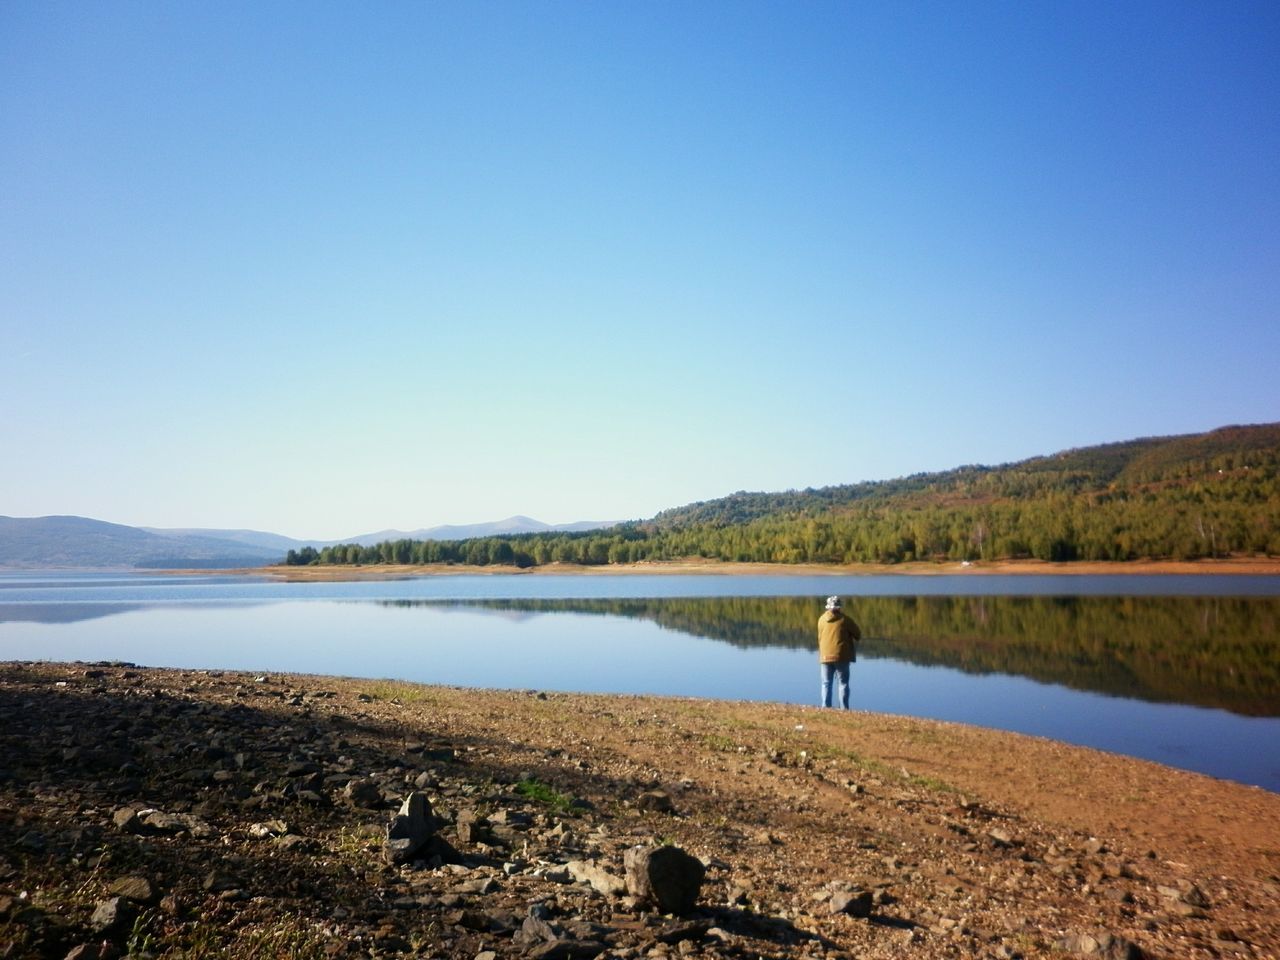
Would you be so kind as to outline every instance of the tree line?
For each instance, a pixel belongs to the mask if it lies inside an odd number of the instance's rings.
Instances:
[[[494,536],[453,541],[399,539],[371,545],[348,544],[288,551],[287,564],[442,564],[538,566],[554,563],[598,565],[699,558],[731,562],[802,563],[885,563],[1033,558],[1050,561],[1208,558],[1236,554],[1280,556],[1280,441],[1272,442],[1273,427],[1241,429],[1266,431],[1263,445],[1222,450],[1181,437],[1179,447],[1213,454],[1195,458],[1175,457],[1153,440],[1111,445],[999,468],[972,467],[892,481],[770,494],[743,493],[658,514],[654,519],[595,531]]]

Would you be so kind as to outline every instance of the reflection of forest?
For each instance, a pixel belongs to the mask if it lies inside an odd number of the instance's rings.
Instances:
[[[1004,673],[1111,695],[1220,708],[1244,715],[1280,716],[1280,599],[1191,597],[948,597],[854,598],[849,609],[866,634],[859,656],[892,658],[923,665],[939,665],[974,673]],[[769,646],[808,649],[815,645],[814,625],[822,607],[809,598],[691,598],[687,599],[529,600],[467,601],[463,606],[493,610],[616,615],[653,621],[659,626],[744,647]]]

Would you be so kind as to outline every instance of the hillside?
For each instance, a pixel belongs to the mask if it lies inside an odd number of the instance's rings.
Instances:
[[[52,516],[36,518],[0,517],[0,566],[27,568],[158,568],[162,567],[215,568],[253,565],[280,560],[281,552],[267,547],[207,537],[187,535],[163,535],[128,526],[73,516]]]
[[[938,505],[1034,499],[1034,495],[1140,492],[1152,484],[1186,485],[1230,472],[1260,470],[1253,482],[1274,479],[1280,452],[1280,423],[1262,425],[1225,427],[1203,434],[1141,439],[1073,449],[999,466],[961,466],[948,471],[916,474],[898,479],[777,493],[739,492],[711,501],[700,502],[660,512],[651,522],[659,529],[675,529],[703,524],[744,523],[765,518],[836,515],[859,507],[891,504],[904,511]]]
[[[1119,561],[1154,558],[1183,560],[1237,555],[1280,556],[1280,424],[1226,427],[1204,434],[1142,439],[1069,450],[1000,466],[971,466],[889,480],[783,492],[742,492],[661,512],[649,521],[590,532],[476,538],[449,543],[407,540],[368,547],[346,544],[292,559],[298,563],[442,563],[540,565],[557,562],[597,565],[699,557],[731,562],[802,563],[896,563],[918,561],[1030,558],[1052,561]]]

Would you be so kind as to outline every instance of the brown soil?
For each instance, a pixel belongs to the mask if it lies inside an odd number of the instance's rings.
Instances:
[[[227,571],[167,571],[163,572],[258,574],[291,581],[385,580],[447,575],[603,575],[634,574],[811,576],[816,575],[849,576],[894,574],[905,575],[975,575],[1000,574],[1081,575],[1247,574],[1252,575],[1280,575],[1280,558],[1234,557],[1211,560],[1182,561],[1150,560],[1123,562],[1053,562],[1034,560],[981,561],[966,564],[959,562],[919,562],[896,564],[792,564],[736,563],[698,559],[589,566],[559,563],[531,568],[508,566],[472,566],[452,564],[350,566],[346,565],[289,567],[283,565]]]
[[[0,956],[105,956],[129,946],[157,957],[267,956],[582,957],[1035,957],[1046,956],[1259,957],[1280,955],[1280,795],[1047,740],[926,720],[792,706],[683,699],[481,691],[377,681],[78,665],[0,664]],[[660,842],[675,843],[707,864],[698,905],[688,917],[663,916],[634,898],[598,893],[563,872],[567,860],[587,861],[620,874],[626,848]],[[382,827],[415,784],[431,798],[445,843],[432,861],[392,867],[381,859]],[[93,911],[128,876],[147,879],[155,893],[114,926]],[[870,916],[831,912],[838,890],[870,893]],[[142,828],[128,813],[149,808],[178,816]],[[346,799],[352,779],[374,790],[373,802]],[[492,834],[463,831],[473,816]],[[547,923],[525,923],[532,907]]]

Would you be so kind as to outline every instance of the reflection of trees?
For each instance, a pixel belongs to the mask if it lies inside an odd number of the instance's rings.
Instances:
[[[1203,597],[954,597],[858,598],[849,609],[868,637],[860,646],[860,656],[893,658],[923,665],[945,666],[973,673],[1006,673],[1080,689],[1147,700],[1216,707],[1247,715],[1280,716],[1280,599]],[[809,598],[551,599],[464,601],[449,604],[488,610],[615,615],[652,621],[661,627],[745,647],[812,648],[820,606]]]

